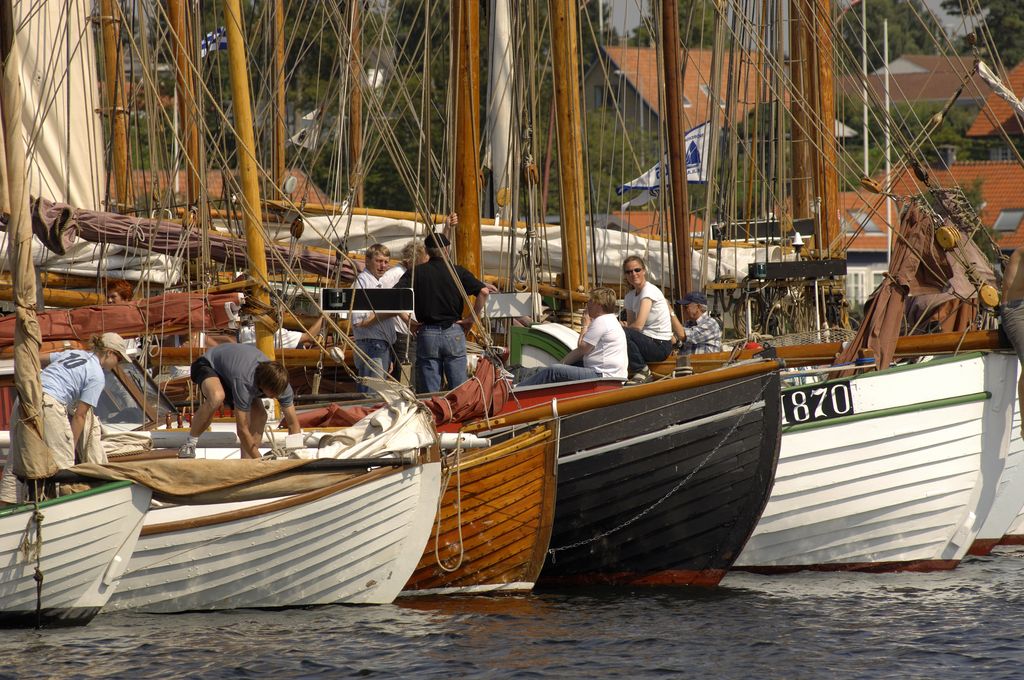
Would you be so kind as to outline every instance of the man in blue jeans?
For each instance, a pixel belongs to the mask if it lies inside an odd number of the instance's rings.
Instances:
[[[442,377],[446,379],[448,391],[455,388],[467,380],[466,341],[462,324],[463,294],[475,297],[473,308],[478,317],[489,293],[488,287],[463,267],[448,262],[448,248],[450,241],[442,234],[433,232],[423,241],[430,260],[409,269],[396,284],[397,288],[413,288],[415,293],[414,309],[417,322],[416,337],[416,373],[418,390],[425,392],[436,392],[442,389]]]
[[[351,321],[353,337],[360,352],[356,353],[355,360],[358,376],[384,379],[390,374],[391,356],[391,346],[396,340],[393,314],[353,313]],[[390,265],[390,251],[384,244],[374,243],[367,248],[365,256],[365,268],[357,277],[355,286],[361,288],[384,288],[389,287],[381,280]],[[370,391],[366,385],[360,384],[358,390],[365,393]]]

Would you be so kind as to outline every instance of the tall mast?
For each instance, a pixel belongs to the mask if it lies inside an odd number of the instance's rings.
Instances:
[[[579,89],[579,61],[577,37],[577,3],[563,0],[548,0],[554,73],[554,103],[559,155],[560,206],[562,234],[562,255],[564,287],[571,292],[584,292],[588,282],[585,242],[584,201],[582,146],[579,132],[581,127],[581,109]]]
[[[821,240],[817,245],[821,259],[834,256],[832,249],[837,246],[836,239],[839,233],[838,183],[837,167],[838,155],[835,127],[836,118],[833,71],[834,53],[831,35],[831,0],[814,0],[814,15],[816,71],[815,88],[817,95],[817,151],[814,155],[817,166],[817,177],[820,202],[818,217]]]
[[[122,17],[118,3],[114,0],[101,0],[106,104],[110,123],[112,142],[114,185],[113,200],[109,202],[108,209],[123,209],[129,207],[132,202],[128,168],[127,106],[126,108],[124,73],[121,49],[121,38]]]
[[[479,0],[453,0],[451,13],[452,29],[456,46],[453,79],[456,83],[454,210],[460,215],[455,242],[459,263],[475,275],[481,275],[481,251],[479,198],[480,192],[479,167],[479,83],[480,75],[479,52]]]
[[[790,0],[790,50],[791,70],[793,84],[791,145],[792,161],[792,215],[795,220],[811,217],[811,204],[814,191],[813,183],[812,138],[815,128],[811,122],[813,115],[809,108],[814,99],[813,83],[812,53],[810,49],[808,25],[810,17],[810,0]],[[816,237],[815,246],[820,248],[820,243]]]
[[[13,9],[10,1],[0,3],[0,75],[2,79],[0,102],[0,163],[4,166],[0,176],[6,184],[0,194],[0,199],[6,199],[9,214],[8,239],[9,268],[11,272],[16,312],[16,320],[14,344],[15,384],[20,405],[21,430],[18,449],[13,461],[15,474],[31,479],[41,479],[55,474],[58,468],[49,454],[42,435],[42,390],[39,377],[41,370],[39,355],[41,339],[36,313],[36,289],[31,250],[32,236],[30,221],[28,190],[26,186],[27,166],[22,127],[22,97],[19,56],[14,41]]]
[[[685,137],[687,128],[682,89],[683,76],[680,61],[679,25],[677,0],[663,0],[662,13],[662,39],[669,154],[668,165],[669,169],[668,178],[670,188],[672,240],[677,291],[681,296],[689,292],[692,281],[685,148],[686,144]]]
[[[351,177],[352,203],[353,207],[364,207],[364,182],[362,164],[362,85],[363,74],[361,50],[361,29],[362,23],[360,11],[361,1],[353,1],[349,3],[350,9],[349,31],[351,51],[349,64],[350,72],[350,81],[348,143]]]
[[[252,294],[257,302],[269,307],[270,299],[267,287],[267,266],[261,218],[261,202],[258,170],[255,152],[255,139],[252,118],[251,99],[240,0],[225,0],[224,13],[228,44],[228,52],[238,160],[242,190],[242,201],[243,221],[249,254],[249,274],[258,285]],[[272,332],[263,323],[256,323],[256,346],[273,360],[275,356]]]
[[[189,206],[195,206],[199,203],[200,185],[199,161],[200,157],[198,125],[196,118],[198,103],[196,96],[193,55],[192,23],[187,0],[168,0],[168,12],[174,43],[174,49],[178,114],[185,151],[186,201]]]
[[[281,193],[285,178],[285,36],[285,15],[284,0],[275,0],[274,13],[274,118],[272,160],[274,192],[276,198],[284,198]]]

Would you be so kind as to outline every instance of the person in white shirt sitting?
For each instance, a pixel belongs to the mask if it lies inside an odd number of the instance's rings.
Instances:
[[[616,292],[611,289],[602,287],[590,290],[581,336],[577,347],[565,356],[562,363],[546,367],[522,381],[519,386],[525,386],[599,378],[625,379],[627,370],[626,334],[617,318]]]
[[[666,360],[672,350],[673,326],[671,322],[673,316],[665,296],[659,288],[646,280],[647,269],[643,259],[638,256],[629,256],[623,263],[623,274],[630,288],[623,301],[628,316],[624,324],[627,342],[628,358],[628,371],[633,382],[644,382],[651,378],[647,363]]]

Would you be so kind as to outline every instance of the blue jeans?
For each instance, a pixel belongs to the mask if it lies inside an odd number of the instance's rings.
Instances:
[[[367,377],[385,379],[389,372],[391,357],[390,344],[384,340],[368,339],[356,339],[356,345],[368,359],[364,359],[358,352],[355,358],[357,373],[360,377]],[[358,388],[360,392],[367,393],[371,391],[367,386],[359,383]]]
[[[628,372],[630,376],[645,368],[648,362],[664,361],[672,351],[672,340],[656,340],[636,329],[630,328],[625,328],[628,362]]]
[[[544,368],[520,382],[518,386],[528,386],[600,378],[600,375],[596,369],[564,364],[554,364]]]
[[[441,390],[442,376],[447,379],[447,390],[454,389],[467,380],[466,341],[462,328],[454,323],[445,329],[438,325],[428,324],[419,329],[416,339],[416,362],[417,390],[424,392],[437,392]]]

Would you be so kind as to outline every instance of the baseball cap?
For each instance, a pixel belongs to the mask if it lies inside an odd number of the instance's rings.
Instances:
[[[101,335],[101,340],[104,349],[112,351],[116,353],[126,361],[130,361],[127,351],[127,343],[119,334],[108,332]]]
[[[707,298],[702,292],[693,291],[686,294],[681,300],[677,301],[677,304],[684,306],[688,304],[695,303],[700,305],[707,306]]]
[[[450,246],[450,241],[443,233],[437,232],[432,232],[427,235],[424,241],[424,246],[427,248],[436,248],[438,249]]]

